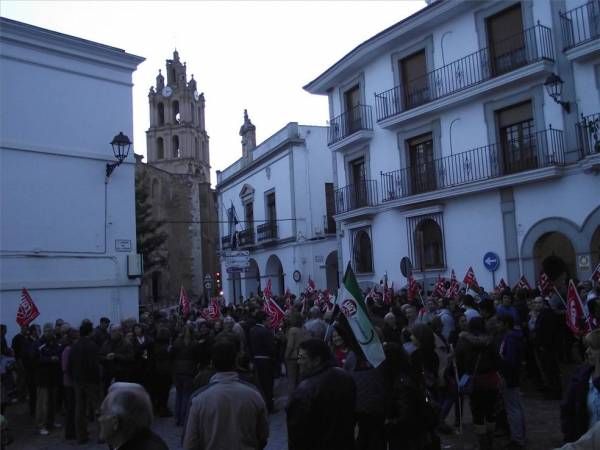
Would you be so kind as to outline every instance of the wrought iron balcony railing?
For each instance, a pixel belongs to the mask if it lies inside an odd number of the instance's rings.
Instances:
[[[347,137],[360,130],[372,130],[373,127],[372,122],[371,106],[365,105],[357,105],[357,106],[348,111],[343,113],[335,118],[331,119],[328,134],[328,145],[331,145]]]
[[[554,61],[552,36],[550,28],[538,24],[517,34],[432,71],[421,77],[406,82],[389,90],[375,94],[377,121],[383,120],[426,103],[445,97],[498,76],[541,60]]]
[[[278,238],[277,233],[277,222],[271,221],[260,225],[257,227],[258,241],[259,242],[271,240],[274,240]]]
[[[582,115],[582,119],[576,125],[578,144],[581,159],[593,154],[600,153],[600,113],[585,116]]]
[[[381,174],[382,202],[394,200],[414,195],[499,177],[515,173],[552,166],[564,164],[564,140],[562,131],[550,128],[530,135],[522,139],[477,148],[464,152],[403,169]]]
[[[600,0],[593,0],[585,4],[564,13],[560,12],[563,41],[563,49],[566,50],[580,45],[600,37]]]
[[[221,238],[222,249],[230,249],[231,247],[231,235],[226,235]]]
[[[358,183],[345,186],[336,190],[335,193],[335,209],[337,214],[348,212],[360,208],[370,206],[374,206],[378,204],[378,199],[377,180],[365,180]]]
[[[253,245],[255,242],[255,234],[253,226],[250,227],[243,230],[238,233],[238,238],[239,240],[238,245],[241,247]]]

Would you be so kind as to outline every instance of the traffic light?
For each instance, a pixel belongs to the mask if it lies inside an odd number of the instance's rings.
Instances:
[[[216,272],[215,275],[215,283],[216,291],[219,292],[221,291],[221,285],[222,287],[221,280],[221,276],[220,272]]]

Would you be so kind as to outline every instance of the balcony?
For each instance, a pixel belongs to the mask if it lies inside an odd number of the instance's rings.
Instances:
[[[581,46],[594,40],[600,38],[600,0],[592,0],[586,4],[570,10],[564,13],[560,12],[562,33],[565,51]]]
[[[420,106],[465,90],[482,83],[539,61],[554,61],[553,42],[550,28],[538,24],[511,37],[498,42],[491,47],[487,47],[428,73],[422,77],[411,80],[401,85],[375,95],[377,121],[380,122]]]
[[[253,226],[239,232],[238,235],[239,242],[238,243],[239,247],[245,247],[249,246],[254,245],[255,241],[255,235]]]
[[[382,202],[388,202],[424,193],[437,191],[482,181],[505,177],[533,170],[564,165],[564,145],[563,132],[552,128],[532,134],[525,139],[510,141],[499,145],[495,144],[477,148],[468,151],[438,159],[416,166],[381,174]],[[520,177],[513,176],[509,183],[514,184]]]
[[[226,250],[231,248],[231,235],[226,235],[221,238],[221,246],[223,250]]]
[[[372,131],[373,128],[371,107],[367,105],[358,105],[352,109],[332,119],[328,131],[328,146],[331,146],[352,136],[360,138],[361,131]],[[353,142],[357,139],[350,139],[348,140]]]
[[[278,238],[277,233],[277,222],[271,221],[258,226],[257,229],[258,238],[258,242],[263,242],[275,240]]]
[[[374,206],[378,205],[378,197],[377,180],[365,180],[355,184],[348,185],[335,191],[335,208],[336,214],[340,214],[352,211],[360,208]]]
[[[588,156],[596,154],[600,154],[600,113],[590,115],[586,116],[582,115],[582,119],[576,125],[576,131],[578,142],[578,146],[580,154],[580,160]]]

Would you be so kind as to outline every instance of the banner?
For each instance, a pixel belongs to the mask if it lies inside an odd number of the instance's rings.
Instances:
[[[216,320],[220,319],[221,315],[221,312],[219,303],[218,298],[215,297],[211,298],[211,299],[207,309],[207,316],[209,320]]]
[[[565,317],[568,328],[577,336],[582,336],[589,332],[591,328],[589,323],[585,317],[582,303],[574,283],[573,280],[570,280],[567,295],[567,308]]]
[[[368,317],[362,294],[350,265],[348,264],[341,288],[336,299],[336,303],[347,320],[355,338],[368,362],[374,367],[378,367],[385,359],[383,347],[376,331]]]
[[[17,312],[16,318],[16,322],[21,326],[27,326],[40,315],[39,311],[32,299],[26,288],[22,288],[21,299]]]

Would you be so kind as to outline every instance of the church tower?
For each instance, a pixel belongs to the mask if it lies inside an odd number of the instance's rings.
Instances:
[[[186,63],[181,63],[177,49],[173,53],[173,59],[166,60],[166,81],[160,69],[156,79],[156,86],[151,86],[149,94],[150,126],[147,132],[147,151],[148,163],[158,168],[174,174],[189,174],[200,178],[200,182],[210,182],[209,138],[205,129],[205,101],[203,93],[198,94],[196,82],[193,75],[188,82],[186,72]]]

